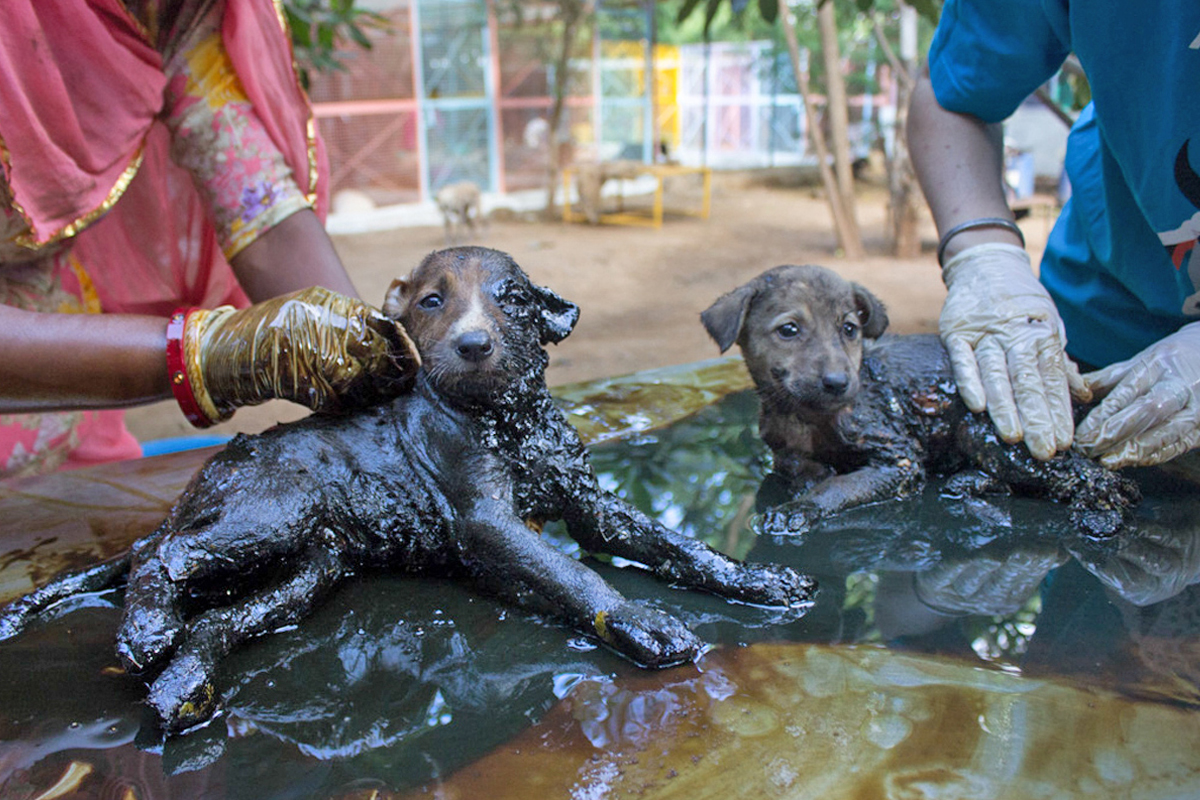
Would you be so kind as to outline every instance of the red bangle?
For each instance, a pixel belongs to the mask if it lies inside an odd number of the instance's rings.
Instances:
[[[214,423],[202,412],[189,379],[185,363],[183,339],[187,316],[191,309],[179,308],[172,313],[167,328],[166,356],[169,381],[175,398],[184,415],[193,426],[199,428],[207,428]]]

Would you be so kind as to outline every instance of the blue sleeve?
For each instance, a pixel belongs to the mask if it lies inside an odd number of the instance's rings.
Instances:
[[[933,90],[940,105],[947,110],[974,115],[989,123],[1004,120],[1035,90],[1054,74],[1071,51],[1066,0],[946,0],[931,46],[928,61]]]

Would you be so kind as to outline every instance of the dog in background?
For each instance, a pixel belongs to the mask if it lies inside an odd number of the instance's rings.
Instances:
[[[207,720],[219,702],[215,678],[221,660],[243,641],[304,620],[341,582],[366,570],[385,570],[456,577],[498,600],[550,617],[601,641],[641,665],[659,667],[693,659],[704,650],[701,641],[679,619],[623,596],[589,567],[540,538],[537,529],[543,521],[561,519],[585,552],[606,553],[638,563],[665,581],[750,603],[804,609],[815,591],[813,581],[784,566],[745,564],[664,527],[600,486],[579,436],[556,406],[545,384],[546,346],[569,335],[579,315],[577,306],[529,280],[511,257],[493,249],[466,247],[435,252],[388,290],[383,311],[404,325],[423,359],[412,392],[375,407],[344,415],[316,415],[251,436],[239,436],[204,465],[156,531],[135,543],[129,555],[59,578],[0,610],[0,640],[16,634],[43,609],[74,594],[128,583],[116,650],[128,671],[156,673],[148,701],[169,733]]]
[[[448,184],[438,189],[435,195],[435,201],[444,221],[445,241],[448,246],[461,243],[466,237],[467,231],[474,237],[483,223],[481,211],[481,190],[475,183],[465,180]]]
[[[603,191],[604,185],[611,180],[633,180],[645,171],[645,167],[642,162],[630,159],[616,159],[618,160],[579,163],[576,167],[577,188],[580,208],[589,224],[596,225],[600,223],[604,208]],[[618,201],[622,209],[624,200],[623,195],[618,195]]]
[[[765,512],[762,522],[764,533],[801,534],[818,520],[855,506],[917,493],[929,473],[952,474],[949,492],[967,494],[1009,490],[1069,503],[1070,519],[1086,536],[1110,536],[1118,530],[1141,495],[1136,483],[1070,450],[1048,461],[1036,461],[1024,446],[1001,443],[986,414],[972,414],[958,396],[948,356],[938,336],[931,334],[881,337],[889,323],[885,307],[871,292],[823,267],[786,265],[773,268],[718,299],[700,317],[705,328],[723,353],[737,342],[761,400],[759,434],[774,454],[774,469],[795,499]]]

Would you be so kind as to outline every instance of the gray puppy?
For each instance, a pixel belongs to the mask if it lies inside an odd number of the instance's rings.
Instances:
[[[1070,450],[1047,461],[1035,460],[1024,446],[1002,443],[985,414],[972,414],[959,397],[946,351],[936,334],[880,337],[889,323],[883,304],[866,289],[821,266],[776,266],[718,299],[700,318],[723,352],[737,342],[761,398],[760,435],[773,452],[775,472],[789,485],[794,499],[764,514],[764,533],[800,534],[820,519],[855,506],[916,493],[923,486],[927,473],[952,474],[949,491],[964,494],[1010,490],[1069,503],[1071,521],[1087,536],[1110,536],[1118,530],[1141,495],[1136,483]]]

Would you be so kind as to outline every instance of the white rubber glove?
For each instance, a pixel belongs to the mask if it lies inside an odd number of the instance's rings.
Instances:
[[[942,562],[929,570],[915,574],[913,587],[919,601],[932,610],[947,614],[971,614],[1004,615],[1016,612],[1037,589],[1047,574],[1067,560],[1067,555],[1055,546],[1039,550],[1019,550],[1002,556],[980,553],[964,560]]]
[[[988,411],[1000,437],[1011,444],[1024,439],[1033,456],[1046,460],[1072,444],[1074,426],[1071,409],[1071,395],[1090,400],[1076,365],[1065,355],[1066,334],[1052,299],[1033,274],[1028,254],[1019,246],[997,243],[978,244],[959,253],[943,266],[943,279],[949,291],[939,319],[940,335],[949,353],[959,393],[972,412]]]
[[[1082,377],[1094,396],[1105,398],[1079,425],[1075,438],[1080,450],[1110,468],[1158,465],[1200,445],[1200,323],[1191,323],[1147,348],[1134,357]]]
[[[1175,526],[1142,523],[1136,530],[1124,537],[1119,547],[1106,547],[1098,552],[1092,547],[1079,547],[1077,543],[1067,542],[1066,547],[1086,569],[1125,600],[1138,606],[1147,606],[1164,601],[1180,593],[1188,586],[1200,581],[1200,540],[1185,520],[1175,520]]]

